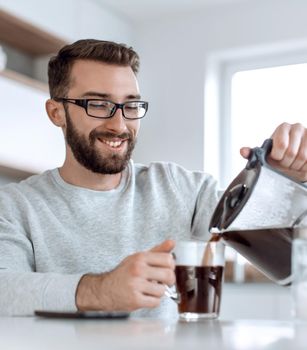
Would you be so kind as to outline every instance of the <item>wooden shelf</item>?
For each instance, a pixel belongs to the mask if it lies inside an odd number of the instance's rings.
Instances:
[[[0,10],[0,41],[25,53],[35,56],[40,56],[55,53],[63,46],[67,44],[64,40],[53,35],[21,19],[16,17],[5,11]]]
[[[35,173],[25,171],[18,169],[13,168],[5,166],[0,164],[0,173],[1,175],[6,177],[12,179],[12,181],[20,181],[29,177],[30,176],[34,175]]]
[[[62,47],[68,43],[62,39],[55,36],[11,14],[5,11],[0,9],[0,45],[3,43],[26,54],[36,57],[53,54],[57,52]],[[5,69],[4,71],[0,71],[0,76],[17,81],[17,82],[48,93],[48,88],[47,84],[10,69]]]
[[[49,92],[48,87],[48,85],[44,83],[29,77],[23,74],[7,69],[3,70],[5,71],[0,71],[0,77],[2,76],[4,77],[15,81],[28,86],[32,88],[40,90],[47,93]]]

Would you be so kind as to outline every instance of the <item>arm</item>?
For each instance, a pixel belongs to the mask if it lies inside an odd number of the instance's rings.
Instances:
[[[307,130],[302,124],[293,124],[283,123],[277,127],[272,135],[273,143],[273,147],[267,161],[274,167],[275,167],[289,176],[299,181],[303,182],[307,182]],[[244,158],[248,158],[250,148],[244,146],[241,150],[241,154]]]
[[[0,218],[0,314],[16,316],[23,315],[33,315],[34,310],[54,310],[75,311],[75,292],[82,274],[66,275],[55,273],[41,273],[35,272],[35,257],[31,241],[28,237],[19,223],[13,220],[13,214],[5,219],[4,217]],[[9,204],[7,200],[7,205],[6,210]],[[2,213],[5,211],[3,208]]]
[[[174,241],[167,241],[149,252],[137,253],[128,257],[115,269],[111,272],[99,275],[64,274],[58,273],[47,273],[35,272],[35,257],[31,241],[17,224],[0,218],[0,314],[16,316],[25,315],[33,315],[35,310],[71,311],[84,310],[115,310],[130,311],[145,307],[154,307],[159,305],[161,297],[164,295],[165,287],[157,282],[171,285],[175,282],[174,271],[174,263],[172,257],[168,252],[174,247]]]
[[[160,245],[147,252],[141,252],[129,256],[121,262],[117,268],[110,272],[102,274],[92,275],[88,274],[83,276],[77,289],[76,298],[76,304],[79,310],[131,311],[142,308],[153,308],[159,306],[161,298],[164,294],[165,288],[163,284],[172,285],[175,283],[174,267],[174,261],[170,253],[174,246],[174,241],[168,240]]]

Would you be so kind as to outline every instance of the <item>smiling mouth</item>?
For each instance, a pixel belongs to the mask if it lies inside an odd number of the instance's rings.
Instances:
[[[98,139],[99,141],[113,148],[120,148],[122,144],[126,141],[128,140],[124,139],[124,140],[111,141],[99,138]]]

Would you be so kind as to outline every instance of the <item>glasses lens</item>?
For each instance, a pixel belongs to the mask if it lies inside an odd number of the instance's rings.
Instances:
[[[126,118],[131,119],[135,119],[144,117],[144,114],[145,116],[147,110],[147,106],[146,102],[137,101],[134,101],[130,102],[126,102],[124,105],[124,114]]]
[[[108,118],[111,114],[115,106],[112,102],[100,100],[90,100],[89,102],[88,100],[87,110],[88,114],[95,117],[104,118]]]

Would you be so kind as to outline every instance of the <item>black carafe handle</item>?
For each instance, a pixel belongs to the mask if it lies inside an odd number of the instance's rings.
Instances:
[[[251,150],[246,167],[247,170],[254,168],[259,162],[262,166],[267,164],[266,159],[267,157],[270,153],[272,149],[273,144],[273,140],[270,138],[264,141],[261,147],[256,147],[252,149]]]

